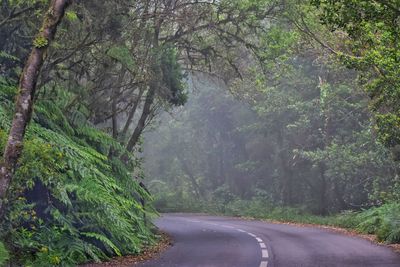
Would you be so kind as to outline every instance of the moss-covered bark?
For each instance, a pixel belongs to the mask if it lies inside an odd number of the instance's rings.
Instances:
[[[40,71],[44,62],[47,49],[54,38],[59,24],[63,18],[66,8],[71,4],[72,0],[52,0],[49,8],[43,20],[42,27],[39,33],[33,42],[34,47],[32,49],[21,76],[19,87],[19,93],[16,101],[14,117],[4,153],[4,159],[1,166],[0,173],[0,198],[2,201],[0,205],[0,209],[3,209],[3,205],[5,197],[23,147],[23,140],[27,126],[31,118],[33,107],[34,98],[36,86]]]

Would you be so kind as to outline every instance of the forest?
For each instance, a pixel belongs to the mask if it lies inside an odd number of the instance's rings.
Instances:
[[[400,2],[396,0],[25,0],[1,0],[0,19],[0,266],[74,266],[90,262],[101,262],[117,256],[140,255],[146,247],[159,243],[160,235],[152,221],[162,212],[197,212],[336,226],[374,235],[383,243],[400,243]]]

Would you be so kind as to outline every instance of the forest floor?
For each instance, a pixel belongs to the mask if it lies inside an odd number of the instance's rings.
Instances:
[[[135,255],[129,255],[120,257],[116,257],[106,262],[96,263],[90,263],[79,266],[81,267],[126,267],[131,266],[140,262],[145,261],[151,259],[155,257],[167,249],[172,245],[172,241],[169,235],[163,232],[160,232],[161,237],[158,243],[154,245],[144,248],[141,254]]]

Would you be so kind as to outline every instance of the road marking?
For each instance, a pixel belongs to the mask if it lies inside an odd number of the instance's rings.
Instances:
[[[268,258],[269,257],[268,250],[264,249],[262,249],[262,258]]]
[[[261,238],[258,237],[254,234],[235,227],[229,225],[219,224],[211,222],[205,222],[209,224],[226,228],[234,229],[240,232],[245,233],[256,239],[260,246],[262,254],[262,260],[260,263],[260,267],[268,267],[268,261],[264,260],[269,258],[269,254],[266,245]],[[200,223],[202,221],[194,220],[190,220],[188,221],[196,222]]]
[[[238,231],[246,233],[256,239],[259,244],[261,248],[262,255],[262,259],[267,259],[269,258],[269,254],[266,245],[261,238],[258,237],[252,233],[244,231],[241,229],[235,229]],[[267,267],[268,263],[268,261],[261,261],[260,266],[261,267]]]

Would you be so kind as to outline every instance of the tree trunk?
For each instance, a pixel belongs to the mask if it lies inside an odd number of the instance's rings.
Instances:
[[[150,80],[149,86],[141,116],[135,129],[132,135],[127,144],[126,149],[131,152],[137,143],[141,134],[145,128],[147,119],[151,113],[151,107],[154,101],[155,95],[160,86],[161,81],[159,80],[162,74],[161,68],[158,62],[158,58],[153,58],[152,74],[153,76]],[[160,29],[161,21],[155,18],[155,30],[152,42],[155,50],[158,52],[159,46],[159,33]]]
[[[327,202],[327,183],[325,174],[325,170],[326,168],[324,163],[320,163],[319,165],[320,177],[321,181],[319,189],[319,200],[318,207],[319,205],[318,212],[321,215],[326,215],[328,211]]]
[[[118,136],[118,110],[117,105],[119,92],[115,92],[118,90],[114,88],[113,90],[112,109],[112,137],[117,140]]]
[[[192,171],[189,167],[186,161],[180,157],[178,157],[178,159],[180,162],[183,170],[188,176],[191,182],[197,198],[200,199],[204,199],[204,193],[197,182],[195,177]]]
[[[151,106],[153,103],[155,95],[156,89],[157,88],[155,85],[151,85],[148,92],[146,98],[141,116],[135,129],[131,137],[128,142],[127,147],[126,145],[127,150],[131,152],[137,143],[141,134],[143,131],[145,127],[147,118],[148,118],[151,112]]]
[[[40,32],[35,38],[33,47],[25,66],[20,79],[19,92],[16,102],[15,114],[13,120],[7,143],[5,147],[4,156],[0,171],[0,211],[4,209],[3,202],[5,198],[20,156],[23,148],[23,140],[27,126],[31,118],[33,108],[33,104],[36,86],[39,74],[44,62],[47,50],[56,33],[57,28],[63,17],[66,8],[71,4],[72,0],[52,0],[49,8],[45,15]]]
[[[338,207],[338,211],[342,211],[347,209],[348,207],[348,205],[344,199],[344,188],[340,186],[339,182],[336,182],[333,187],[333,191],[335,195],[337,202]]]
[[[126,70],[122,70],[124,71],[121,71],[116,82],[116,83],[112,89],[112,95],[111,104],[112,114],[111,118],[112,122],[112,137],[116,140],[117,140],[119,135],[118,116],[118,101],[121,94],[121,84],[123,83],[126,72]]]
[[[281,200],[283,204],[289,206],[293,204],[293,198],[294,200],[293,191],[293,175],[292,170],[290,166],[288,153],[284,143],[283,128],[281,128],[278,133],[277,137],[278,153],[278,157],[280,169],[281,189]]]
[[[122,131],[120,137],[122,138],[119,140],[125,141],[126,135],[132,123],[137,109],[141,100],[144,90],[145,89],[141,88],[139,90],[139,95],[138,93],[137,99],[134,104],[129,114],[124,127]]]

